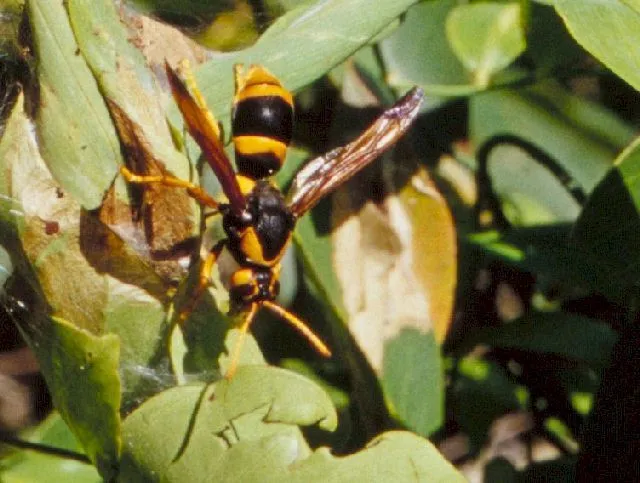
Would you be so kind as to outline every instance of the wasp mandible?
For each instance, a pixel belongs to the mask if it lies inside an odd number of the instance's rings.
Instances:
[[[296,174],[286,199],[270,178],[283,165],[292,136],[294,108],[292,94],[282,86],[279,80],[262,66],[253,65],[245,72],[241,64],[235,67],[236,90],[232,110],[232,138],[235,150],[236,172],[224,151],[218,123],[208,109],[191,76],[183,69],[184,79],[166,63],[166,71],[173,96],[184,119],[190,135],[194,138],[219,181],[227,202],[218,202],[196,185],[169,175],[153,176],[136,175],[123,166],[121,172],[128,182],[142,184],[157,183],[185,189],[197,201],[220,214],[226,237],[213,246],[201,266],[198,286],[189,305],[180,315],[180,323],[186,319],[197,299],[209,284],[211,271],[226,246],[238,266],[229,279],[231,312],[246,314],[240,329],[242,337],[234,349],[226,376],[230,379],[235,371],[242,341],[258,310],[264,307],[292,325],[308,340],[318,353],[326,357],[331,356],[331,350],[298,317],[277,303],[281,260],[291,240],[296,221],[323,198],[388,149],[405,133],[416,117],[424,95],[422,89],[414,88],[377,118],[368,129],[350,143],[311,160]]]

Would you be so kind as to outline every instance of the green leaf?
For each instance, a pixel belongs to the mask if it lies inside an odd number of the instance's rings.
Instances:
[[[20,450],[3,457],[0,461],[0,471],[3,483],[17,483],[47,481],[71,481],[79,483],[96,483],[104,481],[92,465],[60,456],[55,456],[31,450]],[[59,449],[82,453],[82,449],[67,426],[57,413],[53,413],[38,426],[27,435],[21,436],[30,443],[37,443]]]
[[[189,163],[183,154],[176,150],[166,121],[163,106],[160,100],[168,95],[160,90],[141,52],[134,47],[112,1],[108,0],[67,0],[70,22],[77,40],[79,49],[97,80],[104,96],[115,102],[139,127],[151,153],[167,167],[175,176],[189,180],[191,173]]]
[[[21,247],[12,250],[15,254],[24,253],[26,260],[16,256],[14,263],[22,276],[36,284],[34,274],[38,277],[37,290],[46,297],[48,305],[59,315],[77,327],[99,334],[110,332],[118,334],[122,343],[121,366],[126,404],[148,390],[148,385],[154,378],[147,378],[148,368],[164,348],[162,337],[166,314],[162,302],[147,292],[155,286],[155,293],[164,291],[149,267],[120,240],[115,237],[90,213],[82,212],[76,201],[59,187],[52,178],[40,156],[20,97],[7,124],[5,135],[0,142],[2,169],[6,175],[1,182],[4,198],[1,217],[8,223],[1,233],[7,235],[14,230],[17,240],[3,240],[3,243],[22,243]],[[37,341],[43,345],[56,345],[56,339],[45,339]],[[38,310],[47,310],[40,304]]]
[[[594,369],[601,370],[608,364],[612,348],[617,339],[617,335],[608,325],[597,320],[575,315],[554,312],[546,313],[533,313],[499,327],[484,329],[474,336],[472,344],[482,343],[495,347],[515,349],[539,353],[552,354],[569,360],[587,364]]]
[[[209,107],[223,123],[228,133],[229,102],[233,94],[233,65],[237,63],[247,64],[258,63],[269,69],[290,90],[295,91],[311,83],[347,58],[372,39],[391,22],[407,10],[417,0],[391,0],[379,3],[374,10],[366,0],[304,3],[279,18],[262,36],[255,45],[242,51],[223,55],[216,55],[196,71],[196,78]],[[170,118],[180,125],[177,109]]]
[[[563,287],[571,293],[577,288],[601,293],[612,299],[623,303],[628,300],[630,293],[618,273],[619,266],[606,258],[598,256],[585,250],[575,250],[575,244],[571,244],[569,235],[571,226],[564,224],[532,227],[518,227],[500,235],[495,234],[469,237],[468,241],[482,247],[498,259],[535,274],[540,281],[551,281],[556,289]]]
[[[629,143],[633,136],[633,130],[616,115],[604,108],[568,92],[554,83],[549,82],[527,89],[483,93],[472,97],[470,104],[470,131],[476,145],[497,134],[511,133],[528,140],[543,149],[569,171],[580,185],[589,192],[603,176],[617,152]]]
[[[2,163],[4,195],[10,202],[6,213],[3,206],[2,220],[9,225],[9,231],[3,226],[3,236],[12,231],[22,239],[23,247],[12,249],[12,255],[24,254],[28,261],[15,255],[11,260],[29,281],[36,273],[48,299],[49,307],[35,297],[26,306],[26,317],[17,319],[21,330],[35,352],[55,405],[103,476],[108,478],[113,472],[119,456],[120,441],[119,437],[121,390],[119,374],[120,340],[114,334],[100,335],[104,328],[100,316],[106,293],[106,283],[87,263],[81,252],[79,237],[80,208],[70,197],[65,195],[51,178],[40,156],[19,96],[0,144],[0,159]],[[57,313],[67,313],[76,316],[72,324],[60,318],[50,318],[47,314],[52,306]],[[47,223],[54,227],[48,232]]]
[[[299,466],[295,466],[285,480],[297,482],[337,482],[406,481],[451,482],[465,482],[465,478],[444,458],[430,442],[411,433],[394,431],[384,433],[374,439],[360,452],[344,457],[333,457],[326,448],[321,448]]]
[[[118,165],[122,163],[119,142],[104,102],[93,77],[83,57],[77,54],[78,47],[62,2],[43,2],[32,0],[27,3],[27,10],[34,42],[38,65],[38,79],[40,86],[40,102],[36,118],[36,125],[39,137],[39,144],[43,157],[55,179],[87,209],[97,208],[102,202],[105,192],[114,178]]]
[[[495,135],[512,134],[530,142],[548,154],[573,177],[576,183],[589,193],[606,172],[617,152],[631,140],[632,132],[626,124],[610,112],[597,105],[569,93],[554,83],[546,82],[533,88],[487,92],[474,96],[470,101],[470,132],[476,147]],[[573,221],[579,212],[579,207],[549,171],[534,161],[521,149],[510,147],[501,147],[492,152],[489,168],[495,191],[518,207],[522,206],[522,213],[534,213],[523,223]],[[531,206],[537,206],[539,212],[531,211]]]
[[[248,366],[239,369],[232,381],[221,381],[211,386],[195,385],[171,389],[149,400],[127,418],[124,425],[125,447],[120,479],[128,482],[147,481],[151,478],[163,480],[216,481],[274,482],[283,481],[301,482],[318,481],[385,481],[392,477],[405,481],[416,478],[431,481],[465,481],[429,442],[409,433],[386,433],[375,439],[362,452],[338,459],[323,448],[312,453],[296,425],[320,424],[325,429],[335,429],[336,416],[326,394],[311,382],[290,372],[270,367]]]
[[[550,0],[565,23],[572,36],[588,51],[615,73],[636,89],[640,91],[640,31],[637,26],[640,21],[640,4],[635,0],[609,0],[605,2],[598,0]]]
[[[395,416],[410,429],[425,437],[440,427],[443,421],[444,411],[442,396],[444,390],[443,369],[440,354],[440,349],[434,338],[433,332],[425,334],[415,330],[405,329],[393,338],[385,342],[382,380],[385,396]]]
[[[339,283],[333,270],[333,261],[330,229],[331,225],[330,212],[330,202],[326,200],[321,202],[313,211],[298,221],[294,235],[294,239],[304,264],[305,273],[309,274],[323,296],[331,305],[335,313],[346,323],[347,317],[343,310],[342,301],[342,292]]]
[[[148,400],[125,420],[123,434],[125,443],[120,478],[124,481],[144,481],[152,475],[159,475],[168,480],[210,481],[213,474],[221,481],[233,478],[251,482],[255,477],[266,481],[283,472],[292,463],[307,456],[310,451],[296,425],[318,424],[324,429],[333,430],[337,422],[336,415],[328,397],[319,387],[302,377],[287,371],[266,366],[242,366],[230,381],[222,380],[210,386],[190,385],[168,390]]]
[[[614,166],[594,190],[574,228],[571,239],[575,246],[611,267],[611,275],[617,283],[636,284],[639,279],[637,267],[640,262],[640,251],[637,242],[640,231],[640,218],[638,214],[640,207],[640,138],[637,138],[616,160]]]
[[[120,453],[120,419],[119,410],[121,401],[118,368],[120,345],[118,337],[113,335],[95,336],[71,325],[64,320],[42,316],[37,327],[23,328],[38,359],[42,373],[51,392],[55,406],[81,443],[89,458],[95,463],[103,477],[107,479],[115,473]]]
[[[457,56],[467,69],[473,72],[474,84],[485,88],[489,83],[493,74],[511,64],[526,48],[525,36],[521,22],[520,4],[514,2],[508,3],[498,3],[485,2],[458,6],[452,10],[447,19],[446,26],[447,37],[453,49]]]
[[[400,28],[389,37],[380,43],[380,54],[385,65],[389,84],[403,90],[408,86],[419,85],[424,88],[426,93],[435,96],[467,95],[479,89],[471,85],[464,67],[452,51],[445,32],[445,20],[452,8],[458,3],[454,0],[441,0],[436,2],[422,2],[409,10]],[[427,99],[427,105],[436,106],[441,102],[437,99]]]

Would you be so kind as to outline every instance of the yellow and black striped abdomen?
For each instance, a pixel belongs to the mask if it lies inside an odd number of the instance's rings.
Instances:
[[[291,93],[284,88],[276,78],[260,66],[252,66],[245,75],[239,66],[236,71],[236,92],[234,103],[232,125],[237,169],[240,174],[256,179],[268,177],[280,169],[285,160],[287,148],[291,140],[293,128],[293,101]]]

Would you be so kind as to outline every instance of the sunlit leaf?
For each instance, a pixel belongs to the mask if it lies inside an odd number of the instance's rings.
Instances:
[[[508,3],[499,3],[485,2],[458,6],[452,10],[447,19],[446,26],[447,36],[455,53],[469,71],[473,73],[475,85],[487,86],[490,81],[492,74],[506,67],[522,53],[526,46],[524,31],[521,22],[521,13],[519,4],[514,2]]]
[[[56,456],[44,454],[33,450],[21,450],[3,457],[0,461],[0,471],[2,475],[3,482],[12,483],[59,480],[57,481],[73,481],[79,483],[96,483],[104,481],[93,466],[85,462],[73,461],[61,455]],[[72,451],[82,455],[82,449],[73,435],[57,413],[53,413],[33,430],[21,436],[31,443],[37,443],[58,449]]]
[[[582,1],[568,0],[546,0],[554,5],[558,13],[563,19],[569,31],[582,46],[602,62],[610,69],[636,89],[640,89],[640,33],[637,28],[640,17],[640,4],[635,0],[612,0],[605,2],[598,0],[586,0]],[[617,35],[610,35],[613,31]]]
[[[424,88],[426,93],[431,96],[446,96],[467,95],[479,89],[470,83],[470,79],[462,64],[453,52],[446,36],[445,27],[445,20],[456,3],[454,0],[443,0],[435,2],[422,2],[409,10],[401,27],[387,39],[380,43],[380,53],[386,69],[389,84],[398,88],[406,88],[412,85],[419,85]],[[439,99],[427,98],[426,105],[435,106],[439,104]]]
[[[215,56],[197,70],[196,77],[210,108],[223,123],[228,127],[229,105],[233,90],[232,66],[236,63],[250,64],[257,63],[266,66],[290,90],[295,91],[309,84],[348,57],[373,38],[393,20],[406,11],[417,0],[394,0],[382,2],[372,10],[366,0],[348,2],[334,1],[309,4],[304,3],[279,18],[261,37],[258,42],[249,48],[235,53]],[[177,115],[171,118],[179,124]]]
[[[386,477],[427,478],[431,481],[462,481],[460,476],[427,441],[407,433],[386,433],[370,443],[362,452],[336,459],[325,448],[312,452],[302,438],[297,424],[307,425],[317,423],[329,430],[335,426],[335,417],[327,397],[317,386],[294,374],[278,369],[256,366],[241,368],[232,381],[224,381],[209,387],[198,385],[176,388],[149,400],[125,421],[125,451],[121,476],[128,481],[139,481],[152,475],[170,480],[178,478],[194,481],[208,481],[213,477],[220,481],[234,481],[240,474],[243,481],[337,481],[365,481]]]
[[[624,122],[600,106],[586,101],[551,83],[545,83],[534,88],[483,93],[473,97],[470,104],[470,131],[475,144],[479,146],[493,136],[511,134],[530,142],[555,160],[575,181],[584,191],[589,192],[605,173],[618,151],[630,141],[633,133]],[[574,220],[580,208],[562,185],[542,166],[521,149],[509,145],[492,151],[489,166],[490,174],[495,191],[504,199],[509,201],[520,213],[522,224],[535,224]]]
[[[61,319],[42,319],[36,335],[28,337],[40,363],[40,368],[51,391],[55,406],[80,442],[91,460],[96,464],[101,474],[107,479],[116,472],[120,451],[120,381],[118,373],[120,345],[118,338],[111,334],[98,337],[76,328]],[[35,329],[28,327],[23,330],[28,334]]]
[[[106,107],[94,78],[83,57],[77,54],[78,47],[63,2],[41,2],[34,0],[27,3],[27,11],[34,40],[38,64],[38,78],[40,85],[40,103],[36,118],[40,149],[47,165],[58,182],[75,197],[82,206],[88,209],[96,208],[102,201],[105,192],[113,180],[118,164],[122,163],[119,143]]]
[[[411,227],[411,237],[413,270],[427,297],[429,313],[436,341],[441,344],[445,338],[452,319],[457,277],[457,242],[454,221],[445,199],[424,171],[418,171],[410,179],[400,193],[400,200],[407,213]]]
[[[272,475],[280,475],[291,464],[308,456],[310,451],[297,426],[317,424],[326,429],[335,429],[336,416],[328,397],[319,387],[294,373],[266,366],[243,366],[231,381],[223,380],[212,386],[189,385],[169,390],[149,400],[127,418],[124,427],[125,449],[121,476],[125,475],[128,482],[135,474],[138,479],[143,475],[160,474],[169,479],[190,477],[193,481],[203,481],[214,475],[222,481],[242,473],[248,478],[262,477],[264,482]]]

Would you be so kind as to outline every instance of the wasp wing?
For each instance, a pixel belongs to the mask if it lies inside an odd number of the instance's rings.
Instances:
[[[245,208],[245,199],[238,184],[234,170],[230,161],[224,151],[220,136],[220,130],[217,123],[207,108],[204,100],[195,86],[190,91],[174,69],[165,62],[166,71],[174,99],[182,115],[190,133],[200,147],[219,181],[233,211],[238,214]]]
[[[424,96],[422,89],[413,87],[406,95],[374,121],[370,127],[355,140],[343,147],[337,148],[308,162],[295,176],[287,197],[287,202],[293,214],[298,217],[302,215],[316,204],[319,200],[339,186],[380,155],[389,148],[405,133],[416,117]]]

